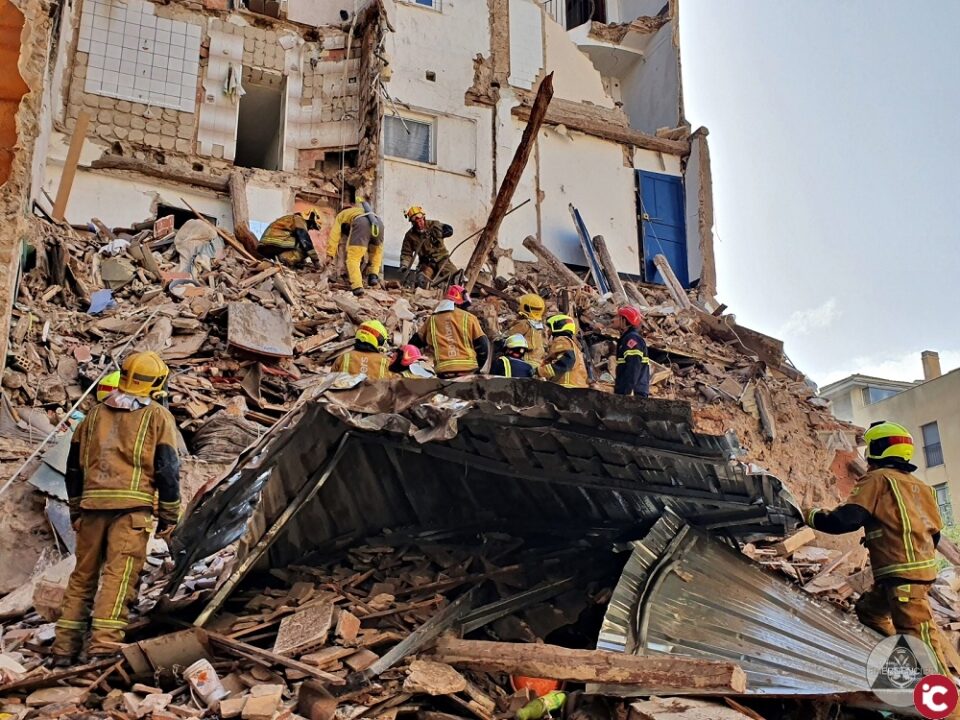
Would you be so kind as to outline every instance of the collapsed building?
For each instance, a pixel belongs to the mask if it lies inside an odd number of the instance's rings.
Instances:
[[[683,116],[677,1],[380,0],[339,4],[311,1],[0,0],[1,53],[19,68],[0,84],[0,276],[6,357],[0,424],[2,473],[0,543],[12,560],[0,573],[0,614],[14,665],[0,666],[3,710],[24,718],[34,706],[65,714],[84,704],[131,716],[194,716],[181,671],[200,656],[214,660],[246,718],[296,711],[308,717],[494,717],[531,698],[502,675],[542,672],[604,699],[658,694],[772,696],[779,716],[811,717],[806,699],[830,695],[868,706],[867,655],[878,638],[844,613],[868,568],[856,542],[819,538],[804,560],[775,544],[799,526],[795,502],[830,504],[850,490],[857,463],[857,429],[835,420],[776,340],[739,325],[716,300],[708,131],[693,131]],[[405,342],[437,303],[437,291],[406,289],[394,280],[356,300],[328,267],[293,271],[255,256],[256,237],[276,216],[314,208],[324,220],[314,243],[321,247],[340,206],[364,196],[385,216],[387,265],[398,262],[404,208],[416,203],[457,229],[448,247],[461,267],[473,253],[549,72],[555,89],[482,276],[476,311],[491,338],[515,319],[515,296],[533,290],[581,322],[594,381],[591,391],[487,379],[370,384],[328,373],[365,317],[384,320],[394,344]],[[126,349],[156,349],[173,369],[169,401],[183,436],[189,514],[170,544],[155,546],[123,661],[51,674],[40,667],[75,540],[65,516],[64,452],[86,392]],[[651,400],[613,397],[609,325],[618,298],[641,306],[654,365]],[[603,710],[646,718],[667,711],[652,700]],[[941,619],[960,622],[949,606],[957,586],[942,587]],[[534,641],[551,662],[539,666],[517,648]],[[594,235],[608,253],[599,266],[589,258]],[[205,629],[166,634],[185,620]]]

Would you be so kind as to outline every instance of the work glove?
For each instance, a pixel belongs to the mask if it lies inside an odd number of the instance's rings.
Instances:
[[[171,522],[159,517],[155,534],[158,539],[163,539],[165,542],[169,540],[177,526],[177,522]]]
[[[820,510],[819,508],[804,508],[800,510],[802,516],[803,522],[813,528],[814,526],[812,522],[812,515]]]

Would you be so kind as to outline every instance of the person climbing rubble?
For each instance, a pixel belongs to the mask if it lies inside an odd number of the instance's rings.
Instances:
[[[404,216],[412,225],[403,238],[400,261],[400,272],[405,275],[412,269],[415,256],[419,259],[416,280],[417,287],[427,287],[434,279],[443,278],[449,282],[459,271],[450,259],[450,255],[444,243],[444,239],[453,236],[453,226],[434,220],[428,220],[422,206],[415,205],[405,211]]]
[[[497,358],[492,365],[491,374],[498,376],[516,378],[536,378],[536,367],[525,359],[529,348],[526,338],[520,332],[507,337],[504,346],[504,353]]]
[[[580,346],[575,337],[577,332],[576,324],[573,318],[563,313],[549,317],[546,324],[550,332],[551,340],[544,360],[538,368],[537,373],[540,377],[569,388],[587,388],[590,381]]]
[[[804,519],[810,527],[830,534],[843,534],[863,528],[875,583],[873,588],[861,596],[854,607],[861,622],[887,636],[901,633],[917,637],[930,649],[942,674],[947,674],[947,664],[927,595],[937,576],[936,550],[943,526],[934,489],[912,474],[918,468],[910,462],[914,453],[914,440],[906,428],[893,422],[874,422],[864,435],[868,472],[857,481],[847,501],[832,511],[813,508],[803,510]]]
[[[490,342],[483,332],[477,317],[466,310],[472,304],[469,294],[463,286],[453,285],[448,288],[445,300],[440,302],[431,316],[411,339],[411,343],[419,348],[429,348],[432,353],[434,366],[439,377],[448,378],[475,373],[483,368],[490,353]]]
[[[396,376],[406,378],[429,379],[437,376],[423,364],[423,356],[419,349],[413,345],[407,344],[399,347],[390,354],[390,361],[389,370]]]
[[[386,327],[379,320],[367,320],[359,326],[355,334],[355,339],[353,349],[346,352],[338,358],[333,365],[332,372],[341,372],[353,375],[364,374],[370,380],[381,380],[390,378],[389,359],[384,352],[388,334]]]
[[[523,295],[518,299],[519,307],[518,313],[521,317],[507,329],[505,336],[509,337],[519,333],[525,338],[528,347],[524,359],[528,362],[538,366],[544,358],[546,343],[546,332],[543,321],[546,308],[545,301],[540,296],[531,293]]]
[[[644,319],[642,314],[636,307],[626,306],[618,309],[614,327],[620,334],[617,344],[616,357],[615,395],[632,395],[645,398],[649,396],[650,378],[650,368],[646,342],[639,332],[639,328]]]
[[[382,220],[365,200],[358,200],[355,205],[344,208],[335,218],[329,234],[327,249],[329,258],[333,260],[337,257],[342,238],[346,235],[346,267],[351,289],[357,297],[364,293],[362,268],[363,260],[367,259],[366,274],[366,285],[373,288],[381,283],[384,245],[384,225]]]
[[[123,363],[118,388],[93,408],[76,429],[71,442],[65,476],[71,521],[76,532],[76,564],[65,591],[52,652],[55,664],[65,666],[73,662],[81,650],[88,622],[92,628],[88,657],[115,657],[124,639],[130,602],[135,598],[154,520],[153,509],[157,501],[157,536],[166,537],[176,528],[180,512],[179,464],[176,420],[157,400],[163,393],[170,370],[155,352],[132,353]]]
[[[301,267],[309,256],[314,263],[318,263],[318,257],[309,234],[309,230],[319,230],[318,214],[313,210],[283,216],[273,221],[262,234],[257,247],[259,254],[266,258],[276,259],[283,264],[292,267]]]

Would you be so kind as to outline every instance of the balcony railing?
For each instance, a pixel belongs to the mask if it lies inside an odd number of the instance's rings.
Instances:
[[[568,30],[579,26],[589,21],[606,22],[606,0],[545,0],[541,3],[546,13],[550,15],[561,25]]]

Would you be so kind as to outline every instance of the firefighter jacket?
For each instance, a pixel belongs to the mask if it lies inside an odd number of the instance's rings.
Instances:
[[[453,230],[451,226],[435,220],[428,220],[423,231],[418,230],[414,225],[405,234],[401,249],[400,265],[402,269],[410,268],[415,255],[420,257],[420,265],[429,265],[439,267],[450,257],[444,242],[444,238],[452,236]]]
[[[75,518],[81,510],[128,510],[142,508],[153,510],[155,497],[158,501],[158,516],[169,525],[178,521],[180,509],[179,468],[177,433],[174,418],[167,409],[146,399],[136,398],[137,402],[125,403],[120,402],[133,397],[116,391],[102,403],[96,405],[77,427],[72,438],[65,477],[71,514]]]
[[[882,467],[871,470],[858,480],[845,504],[830,512],[814,508],[805,513],[806,522],[816,529],[831,533],[849,532],[863,526],[865,532],[865,544],[869,552],[874,579],[878,581],[903,580],[917,582],[931,582],[937,577],[936,545],[943,526],[934,489],[904,469]]]
[[[475,315],[454,306],[452,301],[447,300],[441,302],[432,316],[426,321],[412,341],[416,345],[429,348],[433,355],[435,371],[439,374],[476,372],[486,361],[489,351],[488,341]]]
[[[578,388],[588,387],[589,383],[588,375],[580,347],[575,338],[568,335],[560,335],[554,337],[548,348],[546,358],[537,373],[542,377],[565,387]]]
[[[535,366],[524,360],[511,357],[507,355],[502,355],[494,361],[491,371],[492,375],[497,376],[517,378],[532,378],[536,377],[536,370]]]
[[[327,250],[328,256],[332,258],[336,256],[346,228],[347,242],[348,246],[360,246],[366,248],[370,245],[383,246],[383,220],[372,210],[368,204],[363,204],[343,210],[335,218],[328,237]]]
[[[622,334],[617,343],[615,388],[615,395],[635,395],[641,397],[649,397],[650,371],[649,359],[647,355],[647,346],[644,339],[636,329],[632,328]]]
[[[525,318],[521,318],[505,332],[504,337],[509,337],[515,334],[522,334],[527,342],[528,348],[525,358],[535,365],[539,365],[545,356],[546,342],[544,323]]]
[[[264,257],[279,257],[289,264],[295,264],[302,263],[308,255],[315,258],[315,253],[309,234],[306,220],[298,214],[292,214],[278,218],[267,227],[259,241],[258,250]]]
[[[376,380],[387,379],[391,377],[391,373],[389,369],[389,357],[385,354],[379,352],[372,346],[367,343],[355,343],[354,349],[346,352],[337,359],[333,366],[333,372],[344,372],[352,375],[363,374],[370,380]]]

